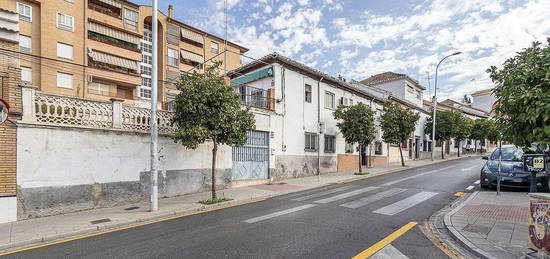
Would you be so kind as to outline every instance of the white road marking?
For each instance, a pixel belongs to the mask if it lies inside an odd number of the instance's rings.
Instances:
[[[414,195],[397,202],[384,207],[374,211],[376,213],[391,216],[408,209],[438,194],[439,193],[423,191]]]
[[[468,187],[467,186],[466,190],[470,191],[474,188],[476,187],[472,185]]]
[[[476,185],[480,184],[480,180],[478,180],[474,182],[474,185]]]
[[[465,172],[463,171],[469,171],[473,169],[478,167],[478,165],[474,165],[476,166],[473,166],[466,168],[461,169],[461,171]]]
[[[374,259],[410,259],[393,246],[389,244],[369,258]]]
[[[310,208],[315,206],[317,205],[311,204],[308,204],[304,205],[285,210],[280,211],[262,216],[249,219],[244,221],[246,223],[254,223],[265,220],[284,215],[299,211]]]
[[[432,170],[426,172],[411,176],[403,178],[390,182],[382,184],[381,186],[386,186],[395,184],[400,182],[405,181],[418,177],[436,172],[452,168],[455,166],[449,166],[443,168]]]
[[[339,206],[355,209],[380,200],[403,192],[407,190],[405,189],[394,188],[385,191],[374,194],[374,195],[363,198],[356,200],[341,205]]]
[[[345,186],[337,188],[324,191],[317,193],[312,194],[297,198],[291,200],[298,201],[304,201],[313,198],[315,198],[330,194],[345,190],[349,189],[354,186],[350,185],[349,186]]]
[[[337,195],[323,199],[315,201],[315,203],[319,203],[323,204],[336,201],[350,197],[363,193],[377,189],[379,188],[377,187],[367,187],[365,188],[359,189],[349,192]]]

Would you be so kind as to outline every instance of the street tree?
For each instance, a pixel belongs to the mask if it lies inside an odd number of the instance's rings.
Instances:
[[[460,150],[462,146],[462,141],[466,140],[470,135],[470,133],[474,123],[473,120],[459,113],[452,113],[455,117],[454,133],[453,136],[456,142],[457,140],[458,142],[458,148],[457,146],[458,157],[460,157]]]
[[[334,118],[339,121],[337,122],[337,126],[348,144],[359,144],[359,152],[361,155],[362,147],[368,145],[374,140],[375,136],[374,113],[368,106],[362,103],[358,103],[351,106],[340,106],[334,113]],[[359,159],[359,172],[362,172],[361,159]]]
[[[194,149],[208,140],[212,142],[212,162],[211,166],[212,202],[217,202],[216,187],[216,156],[219,145],[226,145],[241,146],[246,143],[248,130],[255,128],[255,122],[253,114],[247,109],[243,108],[239,96],[232,87],[226,84],[216,71],[221,63],[217,62],[207,68],[203,74],[195,72],[191,74],[182,74],[180,79],[176,86],[180,92],[176,97],[174,103],[174,115],[171,123],[177,127],[172,139],[177,143],[181,143],[186,148]]]
[[[414,130],[417,122],[420,116],[412,111],[403,108],[397,104],[393,102],[387,102],[384,106],[383,110],[383,114],[381,117],[381,128],[383,133],[382,137],[385,142],[399,145],[399,149],[401,161],[403,168],[405,165],[402,152],[402,143],[408,140],[411,134]]]
[[[502,115],[497,118],[502,125],[506,125],[506,127],[502,127],[503,133],[510,142],[519,146],[528,147],[533,143],[546,146],[550,144],[550,42],[550,38],[547,38],[548,45],[543,47],[540,42],[534,42],[531,46],[518,53],[513,57],[505,61],[500,69],[494,66],[490,67],[487,72],[495,85],[493,92],[497,99],[495,109],[496,113]]]
[[[485,145],[485,141],[489,135],[491,128],[491,123],[486,119],[476,119],[478,120],[474,120],[473,126],[470,133],[470,138],[474,140],[480,141],[481,146]],[[482,151],[482,149],[480,149],[480,154]]]
[[[444,142],[450,140],[453,136],[455,132],[455,117],[452,112],[448,111],[438,111],[436,114],[435,141],[436,140],[440,141],[441,145],[441,156],[444,160]],[[433,116],[427,119],[425,127],[425,131],[428,135],[432,136]]]

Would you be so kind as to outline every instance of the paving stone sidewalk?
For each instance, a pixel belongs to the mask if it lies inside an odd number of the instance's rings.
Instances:
[[[367,178],[426,165],[442,162],[442,160],[431,161],[426,159],[418,161],[408,161],[405,168],[401,167],[400,163],[390,164],[374,168],[368,168],[369,175],[361,176],[353,175],[353,173],[334,173],[293,179],[289,179],[271,184],[267,184],[219,190],[218,196],[231,198],[231,201],[218,204],[205,206],[197,202],[211,197],[209,192],[199,193],[170,198],[164,198],[159,201],[159,212],[148,212],[149,206],[147,202],[108,208],[103,208],[40,218],[31,219],[8,223],[0,224],[0,251],[51,241],[63,238],[106,230],[171,217],[192,214],[202,211],[238,205],[288,193],[304,190],[336,183],[340,183]],[[456,159],[456,157],[448,157],[445,161]]]
[[[472,250],[481,257],[505,259],[508,258],[519,258],[524,257],[524,253],[529,252],[527,247],[528,231],[529,197],[526,192],[501,192],[501,196],[497,196],[495,191],[481,191],[472,193],[465,201],[445,216],[445,224],[453,236],[464,245],[468,246]]]

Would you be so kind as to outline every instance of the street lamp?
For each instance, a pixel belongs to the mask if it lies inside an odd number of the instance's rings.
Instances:
[[[432,162],[434,160],[435,144],[435,136],[436,118],[436,114],[437,96],[436,98],[437,93],[437,89],[438,69],[439,65],[447,58],[453,56],[461,54],[463,52],[456,52],[454,53],[446,56],[442,59],[439,62],[436,67],[435,78],[434,94],[433,101],[433,116],[432,121],[433,125],[432,126],[432,131],[431,158]],[[442,147],[443,149],[443,144]]]

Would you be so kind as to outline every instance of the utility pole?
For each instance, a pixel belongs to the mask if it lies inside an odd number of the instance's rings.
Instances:
[[[150,174],[151,178],[150,201],[150,211],[158,211],[158,172],[157,168],[158,158],[158,125],[157,116],[158,82],[158,20],[157,15],[158,11],[158,0],[152,0],[152,48],[152,82],[151,105],[150,125],[151,131],[150,161],[151,167]]]

